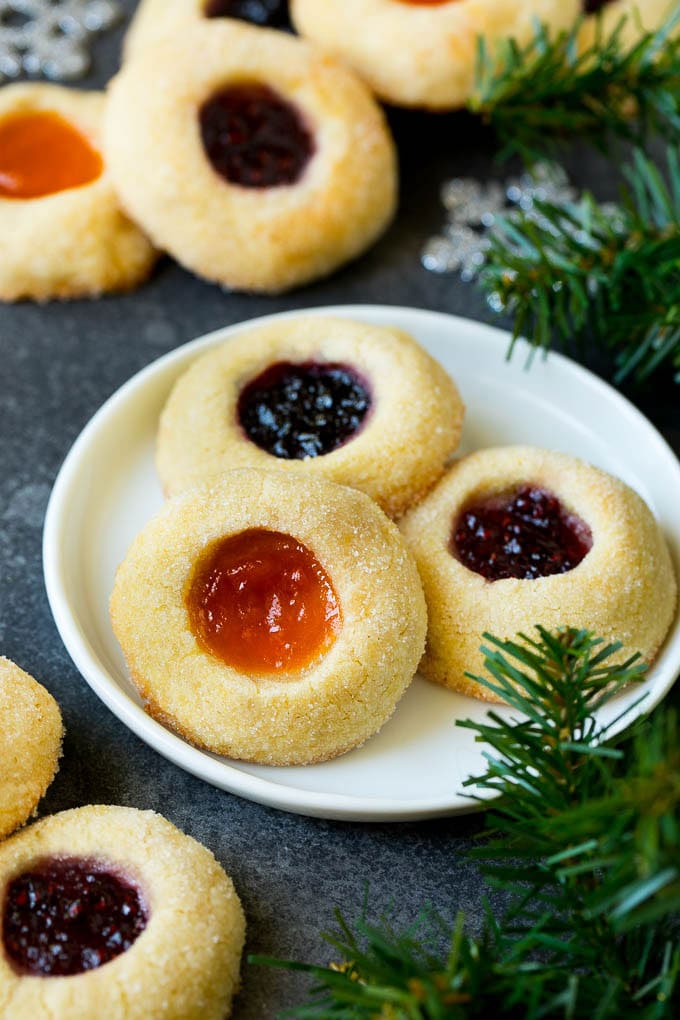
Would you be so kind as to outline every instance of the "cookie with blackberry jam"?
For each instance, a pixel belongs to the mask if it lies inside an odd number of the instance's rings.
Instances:
[[[397,516],[434,484],[459,441],[465,409],[456,386],[440,365],[410,336],[395,328],[374,326],[343,319],[310,316],[277,321],[246,330],[200,357],[176,383],[161,415],[156,462],[166,493],[173,494],[200,480],[236,467],[253,467],[320,476],[363,490],[391,516]]]

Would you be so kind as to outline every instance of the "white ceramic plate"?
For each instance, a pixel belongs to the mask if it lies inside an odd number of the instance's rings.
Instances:
[[[116,569],[134,536],[163,503],[153,463],[155,435],[160,411],[174,381],[203,351],[251,326],[251,322],[220,330],[177,349],[141,371],[108,400],[79,436],[60,471],[49,503],[44,534],[44,570],[49,601],[61,636],[78,669],[103,702],[135,733],[175,764],[219,787],[261,803],[307,815],[350,820],[402,820],[469,812],[477,806],[463,792],[464,779],[484,772],[483,748],[469,731],[454,727],[456,719],[483,719],[485,706],[416,678],[387,725],[363,747],[333,761],[314,766],[279,768],[238,763],[198,750],[146,715],[129,679],[124,660],[109,623],[108,602]],[[643,496],[658,518],[671,544],[676,564],[680,561],[680,464],[662,438],[631,404],[593,375],[561,356],[536,357],[527,371],[527,347],[520,344],[511,362],[506,361],[508,334],[475,322],[420,310],[383,306],[347,306],[312,310],[306,314],[330,314],[401,327],[414,335],[457,380],[467,406],[462,452],[488,446],[527,442],[575,454],[623,478]],[[680,668],[680,620],[676,623],[644,685],[645,701],[633,714],[651,709],[669,690]],[[640,687],[623,693],[601,716],[605,724],[640,697]],[[295,312],[256,321],[261,322],[302,314]]]

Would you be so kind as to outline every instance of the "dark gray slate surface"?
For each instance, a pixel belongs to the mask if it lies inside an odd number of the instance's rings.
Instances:
[[[479,923],[482,882],[464,855],[481,823],[473,818],[413,824],[363,825],[316,821],[270,810],[211,788],[165,761],[124,728],[99,702],[71,664],[53,624],[42,582],[41,533],[44,511],[54,477],[73,440],[103,401],[135,372],[169,350],[211,329],[270,312],[336,303],[379,303],[411,305],[495,321],[476,290],[452,277],[434,277],[420,267],[417,254],[424,239],[442,220],[437,187],[449,175],[499,176],[491,161],[492,139],[468,116],[437,117],[403,113],[392,115],[401,153],[403,198],[398,219],[383,241],[367,256],[328,280],[276,300],[225,293],[187,274],[169,260],[162,261],[150,283],[131,296],[40,307],[30,304],[0,308],[0,522],[0,653],[14,659],[48,686],[63,707],[67,733],[62,770],[40,809],[43,814],[93,802],[154,808],[211,848],[235,880],[248,916],[250,951],[323,961],[327,956],[317,931],[330,923],[335,905],[351,914],[359,909],[366,882],[377,912],[391,903],[396,925],[413,918],[427,899],[451,917],[462,906],[474,927]],[[244,987],[235,1009],[236,1020],[265,1020],[299,997],[300,981],[276,972],[244,968]],[[636,394],[634,399],[680,450],[680,420],[676,392],[668,381]],[[587,153],[571,161],[575,181],[607,198],[614,192],[608,169]],[[121,33],[113,34],[96,44],[94,73],[85,85],[101,86],[116,67]]]

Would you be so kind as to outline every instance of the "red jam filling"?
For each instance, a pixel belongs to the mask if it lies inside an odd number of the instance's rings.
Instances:
[[[257,25],[278,28],[288,27],[287,4],[286,0],[209,0],[204,9],[204,13],[207,18],[229,17],[250,22]]]
[[[51,112],[32,112],[17,114],[0,121],[0,198],[29,199],[41,197],[89,184],[101,175],[103,168],[102,158],[83,135],[58,114]]]
[[[42,977],[74,975],[100,967],[129,949],[146,927],[148,916],[139,891],[100,862],[78,858],[56,858],[45,860],[11,880],[6,889],[3,910],[3,942],[5,953],[19,973]]]
[[[310,362],[296,363],[282,362],[272,365],[248,384],[240,394],[237,412],[239,423],[250,440],[271,455],[284,459],[301,459],[328,454],[350,440],[361,430],[371,406],[369,387],[349,365]]]
[[[215,171],[230,183],[249,188],[268,188],[295,184],[300,178],[314,152],[314,140],[299,111],[267,85],[252,83],[227,87],[203,103],[200,112],[200,128],[205,151]]]
[[[589,527],[578,516],[568,513],[554,494],[526,484],[508,495],[486,498],[466,507],[456,522],[452,538],[451,551],[467,568],[492,581],[508,578],[533,579],[571,571],[582,561],[592,547],[592,534]]]
[[[259,529],[252,529],[218,541],[197,566],[185,597],[192,631],[205,650],[228,665],[245,673],[262,675],[298,671],[319,658],[332,646],[342,626],[340,605],[331,581],[324,569],[309,549],[290,535]]]

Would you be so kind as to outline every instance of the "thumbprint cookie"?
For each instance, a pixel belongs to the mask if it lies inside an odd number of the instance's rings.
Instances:
[[[0,840],[24,823],[35,811],[58,769],[63,733],[62,719],[57,703],[44,687],[7,658],[0,657]]]
[[[229,19],[187,23],[179,38],[132,56],[111,85],[107,121],[107,155],[123,205],[156,243],[197,274],[232,289],[278,293],[327,274],[365,250],[384,231],[394,212],[397,192],[395,150],[382,113],[363,83],[332,59],[296,38]]]
[[[632,47],[639,41],[644,32],[654,31],[661,27],[670,14],[672,5],[666,0],[582,0],[582,10],[587,16],[580,37],[581,44],[585,47],[592,46],[599,37],[607,40],[617,28],[622,46]]]
[[[460,437],[464,410],[457,388],[441,366],[407,334],[394,328],[378,327],[340,319],[308,317],[274,322],[239,334],[202,356],[177,382],[161,415],[156,463],[167,494],[174,494],[202,479],[235,467],[256,467],[319,475],[366,492],[391,516],[398,516],[437,481]]]
[[[622,658],[640,652],[645,661],[652,662],[675,616],[676,582],[670,555],[660,528],[643,500],[622,481],[571,456],[530,447],[508,447],[480,451],[457,462],[426,499],[403,519],[402,531],[416,558],[428,602],[429,628],[426,653],[420,668],[429,679],[466,694],[494,701],[493,696],[465,674],[482,672],[483,657],[479,650],[484,631],[505,640],[538,624],[550,629],[567,626],[591,630],[608,641],[623,643]]]
[[[288,8],[286,0],[143,0],[136,9],[124,42],[125,60],[142,48],[153,45],[161,39],[169,39],[181,33],[188,22],[216,19],[234,19],[247,22],[257,26],[278,29],[289,29]]]
[[[157,1020],[225,1020],[237,985],[245,926],[242,908],[231,881],[209,850],[151,811],[109,806],[89,806],[53,815],[23,830],[0,846],[0,901],[2,905],[2,938],[0,948],[0,1020]]]
[[[4,86],[0,91],[0,300],[73,298],[129,289],[147,278],[156,257],[152,246],[135,225],[121,212],[102,152],[101,131],[105,98],[101,93],[75,91],[49,84],[25,83]]]
[[[291,0],[291,17],[299,32],[354,68],[378,96],[395,105],[443,110],[463,107],[472,94],[479,38],[483,36],[489,49],[511,36],[522,45],[531,39],[538,21],[554,32],[572,26],[579,8],[578,0],[410,0]]]
[[[273,765],[306,764],[330,759],[360,745],[386,722],[413,676],[424,646],[427,614],[417,569],[397,528],[365,494],[327,481],[245,468],[227,473],[171,499],[138,536],[118,571],[110,605],[113,628],[148,712],[197,746],[229,757]]]

